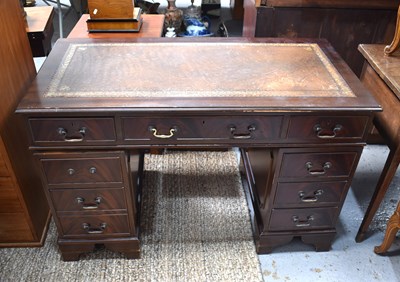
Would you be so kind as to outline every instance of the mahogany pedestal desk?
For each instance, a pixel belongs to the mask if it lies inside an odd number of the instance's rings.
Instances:
[[[400,52],[394,53],[390,56],[384,54],[385,45],[370,45],[362,44],[358,48],[366,60],[361,76],[361,80],[366,87],[370,90],[382,107],[383,111],[377,114],[374,120],[374,125],[387,143],[390,150],[389,155],[377,184],[375,191],[358,232],[356,240],[358,242],[363,240],[370,224],[397,170],[400,160],[400,63]],[[384,252],[390,245],[388,241],[380,252]],[[395,231],[393,235],[391,242],[394,239]]]
[[[335,226],[372,123],[373,114],[381,109],[354,74],[326,41],[305,42],[281,39],[210,38],[205,39],[163,38],[159,39],[111,40],[59,40],[17,110],[24,119],[31,138],[30,148],[41,170],[43,183],[59,234],[58,243],[64,260],[77,260],[81,253],[92,250],[95,244],[104,244],[107,248],[122,252],[131,258],[140,256],[139,218],[143,151],[152,148],[241,148],[242,170],[250,188],[250,205],[254,210],[255,241],[258,253],[268,253],[275,247],[289,242],[295,237],[301,237],[305,243],[313,244],[317,251],[328,251],[336,233]]]
[[[134,32],[118,33],[114,32],[102,33],[89,33],[87,28],[87,24],[86,22],[89,17],[89,14],[83,14],[74,27],[68,36],[68,38],[129,38],[152,37],[161,37],[163,32],[164,22],[164,15],[143,14],[142,17],[143,22],[141,28],[139,32]]]

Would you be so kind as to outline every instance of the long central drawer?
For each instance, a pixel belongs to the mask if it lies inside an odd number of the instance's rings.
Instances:
[[[142,117],[121,117],[122,123],[123,141],[138,142],[149,141],[153,143],[164,143],[184,141],[201,141],[205,142],[209,141],[213,143],[217,141],[229,143],[242,143],[258,141],[265,142],[269,142],[279,139],[282,126],[283,116],[230,116],[208,117],[177,117],[173,118],[163,117],[156,117],[152,118]]]

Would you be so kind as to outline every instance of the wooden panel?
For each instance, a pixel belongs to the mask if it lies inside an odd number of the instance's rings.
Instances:
[[[118,19],[133,18],[134,2],[133,0],[110,0],[106,1],[102,0],[88,0],[88,6],[91,19],[103,19],[101,18]]]
[[[21,212],[22,213],[0,213],[0,246],[6,246],[2,243],[17,243],[26,242],[37,241],[36,236],[33,236],[30,227],[30,225],[26,218],[25,214]]]
[[[400,105],[399,100],[396,96],[370,65],[367,65],[363,72],[361,76],[361,80],[381,104],[383,111],[376,114],[376,117],[374,121],[375,126],[378,128],[379,132],[390,147],[396,146],[400,141],[400,116],[395,114],[400,112]]]
[[[15,245],[41,245],[48,221],[49,210],[37,171],[28,149],[28,140],[26,131],[21,120],[15,116],[14,112],[17,105],[36,73],[35,68],[22,14],[22,9],[19,1],[0,1],[0,32],[2,39],[0,46],[0,86],[1,92],[0,117],[0,154],[9,173],[8,177],[13,184],[14,189],[8,190],[9,195],[3,195],[5,203],[0,199],[0,205],[7,205],[11,198],[13,203],[7,213],[0,213],[0,245],[4,246],[11,242]],[[17,207],[16,196],[19,202],[18,213],[14,213],[12,206]]]
[[[0,177],[0,204],[1,202],[0,209],[0,213],[7,213],[11,211],[14,212],[18,212],[22,213],[23,211],[23,207],[22,207],[17,193],[14,188],[14,187],[10,186],[12,187],[3,186],[2,181],[2,177]]]
[[[10,174],[9,168],[7,166],[2,154],[0,152],[0,177],[8,177]]]

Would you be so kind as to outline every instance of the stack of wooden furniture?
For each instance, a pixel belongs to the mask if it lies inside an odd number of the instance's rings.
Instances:
[[[36,168],[27,149],[29,133],[14,114],[15,108],[36,74],[35,68],[19,1],[0,1],[0,32],[2,36],[2,42],[0,46],[0,87],[1,91],[0,116],[0,247],[33,246],[40,246],[44,241],[49,219],[49,210]]]

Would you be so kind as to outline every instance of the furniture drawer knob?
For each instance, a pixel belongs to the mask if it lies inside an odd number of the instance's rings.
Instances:
[[[83,141],[86,133],[87,129],[86,127],[83,127],[78,131],[80,135],[80,137],[68,137],[68,133],[67,130],[61,127],[57,129],[58,134],[63,136],[64,140],[64,141],[69,142],[79,142]]]
[[[249,125],[247,129],[248,131],[248,133],[236,133],[236,126],[232,125],[230,128],[231,135],[233,139],[250,139],[252,137],[251,133],[253,130],[254,132],[256,128],[255,125]]]
[[[88,234],[102,234],[107,226],[107,224],[103,222],[103,223],[100,224],[98,228],[91,228],[91,225],[88,223],[84,223],[82,224],[82,228],[87,231]]]
[[[313,219],[315,218],[311,215],[312,216],[307,216],[306,220],[300,220],[298,216],[293,216],[292,219],[295,224],[296,227],[309,227],[311,225],[311,221],[315,220]]]
[[[67,171],[69,175],[73,175],[75,172],[76,171],[72,168],[69,168]]]
[[[95,174],[97,171],[96,167],[93,167],[89,168],[90,175],[91,174]]]
[[[343,126],[339,124],[336,124],[333,129],[323,129],[321,125],[320,124],[316,124],[314,127],[314,131],[317,133],[317,137],[323,139],[331,139],[336,137],[337,133],[343,129]]]
[[[333,165],[329,162],[325,162],[320,170],[316,169],[314,171],[313,167],[313,163],[311,162],[307,162],[306,165],[307,170],[310,175],[322,175],[326,174],[327,170],[331,168],[332,166]]]
[[[314,190],[313,196],[306,196],[305,192],[303,191],[299,191],[298,195],[299,195],[300,200],[305,203],[313,203],[318,201],[318,196],[322,195],[324,191],[320,189],[319,189],[315,191]]]
[[[170,128],[169,133],[170,134],[158,134],[157,129],[155,127],[151,126],[150,125],[149,129],[153,134],[154,137],[162,139],[166,139],[170,138],[174,136],[174,133],[178,131],[177,127],[174,127]]]
[[[101,202],[102,197],[97,197],[94,199],[94,203],[85,203],[85,199],[82,197],[77,197],[76,199],[78,203],[82,205],[82,209],[89,210],[98,209]]]

